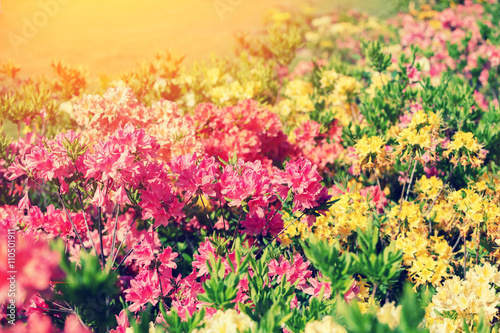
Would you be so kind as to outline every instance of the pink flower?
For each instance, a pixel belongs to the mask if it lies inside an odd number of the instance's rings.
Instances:
[[[327,195],[327,189],[323,187],[320,183],[322,179],[317,170],[317,167],[307,160],[301,158],[297,160],[287,163],[284,171],[279,171],[275,172],[275,181],[281,185],[278,189],[279,194],[283,199],[287,197],[289,189],[294,195],[293,201],[294,205],[293,212],[299,211],[303,211],[307,209],[312,209],[319,206],[329,200],[330,196]]]
[[[250,235],[255,236],[262,234],[262,236],[266,236],[268,233],[273,236],[276,236],[283,228],[283,222],[281,214],[276,214],[275,210],[271,210],[265,217],[251,216],[247,216],[247,218],[241,222],[241,226],[244,228],[242,232],[246,233]]]
[[[350,288],[344,295],[344,300],[349,304],[350,304],[352,300],[356,298],[360,291],[360,289],[357,285],[356,287],[356,282],[353,282],[352,286]]]
[[[408,65],[406,67],[406,71],[411,85],[412,84],[415,83],[421,80],[421,74],[419,70],[416,70],[418,69],[412,66]]]
[[[131,204],[124,186],[120,186],[115,192],[114,195],[114,200],[116,203],[117,204],[122,205],[127,204]]]
[[[197,300],[197,295],[204,292],[201,283],[197,282],[197,275],[195,271],[183,279],[179,275],[176,279],[176,283],[179,287],[173,297],[172,304],[172,308],[176,310],[181,318],[185,319],[187,314],[188,315],[192,316],[194,312],[200,310],[205,304]],[[208,307],[206,309],[206,318],[211,317],[216,311],[215,309]]]
[[[102,207],[106,206],[109,202],[108,197],[104,191],[102,190],[100,185],[98,185],[96,190],[94,194],[94,196],[92,200],[92,204],[96,205],[98,207]]]
[[[161,263],[159,267],[159,271],[162,276],[162,277],[171,278],[172,276],[172,270],[177,268],[177,263],[176,265],[175,258],[179,255],[176,253],[172,252],[172,248],[171,247],[167,247],[159,254],[157,258]]]
[[[305,61],[303,60],[298,63],[294,69],[288,76],[291,81],[297,77],[301,77],[313,71],[315,64],[313,61]],[[327,61],[324,60],[324,59],[320,59],[316,61],[316,65],[319,67],[326,65]]]
[[[199,194],[204,194],[210,197],[216,197],[216,185],[215,183],[220,176],[219,164],[216,162],[214,157],[205,156],[198,161],[197,154],[188,154],[176,157],[175,157],[170,161],[169,165],[173,173],[177,175],[177,185],[186,192],[186,197],[189,198],[194,195]]]
[[[18,209],[22,211],[27,210],[29,210],[30,206],[31,206],[29,198],[28,193],[26,192],[22,199],[19,201],[18,205]]]
[[[210,259],[210,255],[213,255],[217,260],[218,256],[215,252],[215,249],[213,245],[209,240],[206,240],[200,244],[198,248],[198,254],[194,254],[194,260],[192,263],[193,268],[197,269],[198,271],[196,275],[197,277],[204,276],[208,274],[208,268],[206,262]]]
[[[315,121],[309,120],[310,121],[303,122],[300,126],[296,128],[294,132],[297,144],[297,145],[303,149],[309,149],[316,145],[315,138],[320,135],[320,129],[321,125]]]
[[[234,106],[218,109],[214,104],[200,104],[196,109],[193,118],[196,125],[196,135],[202,141],[206,152],[211,156],[217,156],[226,161],[234,154],[248,161],[260,160],[265,166],[270,165],[273,161],[279,163],[283,160],[290,148],[286,136],[282,130],[282,125],[278,116],[267,109],[260,107],[258,102],[253,100],[244,100]]]
[[[410,123],[412,119],[413,115],[412,113],[405,113],[399,117],[399,122],[398,126],[402,128],[406,128]]]
[[[82,167],[82,156],[80,156],[74,161],[70,158],[65,143],[73,143],[81,141],[80,137],[72,131],[58,134],[53,140],[40,140],[37,146],[34,146],[28,154],[19,156],[14,164],[9,169],[8,179],[12,180],[24,175],[28,170],[33,178],[37,180],[50,181],[56,178],[61,182],[64,182],[64,178],[72,176],[75,172],[77,167]]]
[[[59,236],[71,236],[76,238],[73,227],[65,211],[57,209],[52,205],[49,205],[45,214],[41,212],[40,208],[34,206],[30,208],[26,217],[26,226],[35,233],[40,233],[42,228],[49,239]],[[85,221],[84,219],[83,212],[74,213],[70,212],[71,217],[79,234],[85,239],[87,234]]]
[[[309,278],[308,281],[310,285],[310,286],[303,289],[303,292],[312,296],[313,297],[318,297],[321,291],[323,290],[323,299],[329,299],[331,295],[331,284],[328,282],[320,282],[318,278]]]
[[[488,109],[488,104],[484,95],[476,90],[474,92],[474,98],[476,102],[481,109],[486,110]]]
[[[126,311],[124,310],[122,310],[119,315],[115,315],[118,326],[117,325],[116,329],[109,331],[112,333],[126,333],[128,327],[130,326]]]
[[[0,304],[4,303],[7,297],[10,282],[7,278],[9,277],[8,271],[17,270],[16,279],[16,303],[19,308],[37,292],[48,290],[52,280],[56,280],[63,277],[59,268],[60,256],[59,252],[51,251],[46,241],[42,240],[38,240],[26,233],[23,237],[16,237],[16,255],[15,270],[7,266],[7,236],[0,239]]]
[[[479,80],[483,86],[487,86],[488,85],[489,71],[487,69],[483,69],[481,72],[480,77],[479,75]]]
[[[87,327],[81,323],[76,314],[72,314],[67,317],[65,322],[64,333],[92,333],[92,331]]]
[[[135,312],[139,311],[142,307],[148,303],[150,303],[154,306],[157,304],[160,293],[160,289],[156,288],[156,284],[151,281],[144,280],[144,281],[135,279],[131,281],[131,287],[125,291],[126,294],[125,299],[133,304],[128,307],[128,311]]]
[[[142,219],[155,219],[155,224],[168,225],[170,217],[180,217],[184,216],[182,209],[184,205],[179,201],[171,184],[163,182],[152,182],[146,189],[142,191],[140,205],[142,209]]]
[[[245,162],[240,158],[235,166],[227,165],[224,169],[220,181],[220,197],[221,201],[228,201],[229,207],[239,207],[247,202],[250,215],[255,215],[263,218],[265,213],[264,209],[268,207],[269,203],[273,202],[275,198],[271,196],[273,183],[268,170],[263,168],[260,161],[250,162]]]
[[[312,271],[308,270],[309,265],[309,261],[304,261],[301,255],[297,253],[293,258],[293,264],[280,255],[279,262],[275,258],[269,262],[269,276],[272,277],[277,276],[277,282],[281,283],[282,277],[286,275],[287,281],[292,284],[298,281],[297,288],[303,290],[308,287],[307,284],[307,279],[312,275]]]
[[[14,180],[22,176],[27,175],[25,168],[21,162],[19,161],[19,157],[16,157],[16,160],[10,165],[8,169],[8,173],[6,175],[6,179],[9,180]]]
[[[301,149],[301,152],[296,152],[312,162],[322,171],[327,171],[327,164],[334,164],[336,159],[340,156],[344,149],[341,143],[342,127],[335,121],[329,126],[331,126],[327,133],[320,133],[320,124],[313,121],[307,121],[295,130],[296,140],[297,147]]]
[[[141,266],[148,266],[152,263],[150,262],[155,259],[155,254],[158,249],[151,234],[152,233],[146,233],[143,239],[133,247],[133,251],[131,255],[130,254],[130,259],[136,259],[136,265]]]
[[[128,122],[123,128],[119,127],[109,139],[113,143],[123,147],[129,151],[129,153],[138,159],[152,159],[157,157],[160,146],[155,138],[146,133],[145,129],[138,129]]]
[[[118,87],[108,89],[102,96],[96,95],[85,95],[74,103],[74,111],[77,123],[88,130],[87,134],[94,137],[94,141],[108,137],[117,131],[115,140],[126,142],[128,147],[132,148],[131,153],[136,154],[143,158],[147,156],[152,157],[157,155],[167,162],[173,156],[201,151],[201,144],[196,140],[194,129],[188,117],[182,117],[175,102],[160,100],[148,107],[139,102],[130,88]],[[143,128],[143,133],[131,133],[137,128]],[[136,144],[142,148],[136,150],[132,149]],[[150,133],[155,139],[154,141],[145,133]],[[127,129],[127,125],[134,129]]]
[[[364,188],[360,190],[360,194],[361,196],[366,198],[368,196],[374,202],[377,209],[382,213],[384,208],[388,203],[388,201],[384,194],[377,185],[373,186],[372,186]]]
[[[229,221],[225,221],[221,216],[215,224],[214,223],[214,228],[218,230],[229,230]]]
[[[432,178],[430,177],[435,176],[439,175],[439,173],[438,169],[434,166],[430,168],[425,166],[424,167],[424,171],[426,174],[427,178]]]
[[[123,184],[123,177],[125,172],[132,173],[137,172],[139,165],[134,162],[135,158],[125,147],[118,144],[115,144],[110,141],[106,141],[96,144],[93,148],[94,152],[85,155],[84,164],[86,168],[85,178],[93,178],[98,181],[105,183],[109,180],[111,180],[119,184]]]
[[[27,324],[24,328],[26,329],[24,330],[20,327],[24,324],[16,322],[14,327],[16,332],[30,332],[47,333],[51,333],[56,329],[52,326],[52,322],[49,316],[45,315],[41,313],[31,313],[28,318]]]

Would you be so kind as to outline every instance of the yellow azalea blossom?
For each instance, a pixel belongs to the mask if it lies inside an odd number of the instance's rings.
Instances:
[[[474,182],[471,186],[472,189],[478,192],[486,191],[488,188],[486,183],[483,179],[482,181],[476,182]]]
[[[380,169],[389,165],[390,161],[386,154],[385,145],[385,141],[381,138],[376,136],[370,137],[363,136],[362,138],[358,140],[354,147],[355,149],[355,153],[353,157],[354,161],[354,174],[358,174],[362,171],[370,171],[375,169],[379,175]]]
[[[365,281],[361,280],[362,281],[357,281],[355,282],[357,287],[359,288],[359,293],[355,296],[362,301],[365,301],[369,299],[370,297],[370,284]]]
[[[486,156],[486,152],[482,149],[482,145],[478,143],[477,139],[474,137],[473,133],[465,132],[459,132],[455,133],[453,140],[448,144],[447,149],[443,154],[446,157],[450,157],[451,162],[456,165],[459,163],[463,166],[471,165],[473,167],[479,167],[483,162]]]
[[[462,132],[457,132],[454,137],[453,141],[448,145],[448,150],[452,151],[454,150],[458,150],[462,148],[464,148],[470,151],[475,152],[479,150],[482,146],[478,143],[473,134],[474,133]]]
[[[360,93],[360,89],[362,88],[362,84],[352,77],[345,76],[341,76],[337,81],[335,87],[335,93],[340,96],[346,101],[350,101],[356,96]]]
[[[374,97],[376,93],[376,90],[381,88],[387,84],[391,81],[391,78],[387,75],[383,73],[376,72],[372,75],[371,79],[371,83],[367,90],[366,91],[370,97]]]
[[[395,306],[395,302],[387,302],[381,307],[377,310],[377,317],[380,323],[386,324],[393,330],[398,326],[399,326],[401,314],[402,305]]]
[[[347,330],[335,322],[331,316],[325,316],[322,320],[318,320],[307,323],[305,328],[304,333],[347,333]]]
[[[321,88],[325,88],[332,87],[340,77],[340,76],[336,71],[332,70],[326,70],[321,73],[321,75],[320,84]]]
[[[396,248],[403,251],[403,263],[407,268],[409,275],[409,279],[415,284],[414,289],[421,285],[431,284],[437,287],[442,281],[450,276],[449,272],[450,268],[449,264],[453,257],[453,253],[452,249],[443,237],[434,236],[428,237],[426,233],[422,233],[418,231],[410,231],[403,235],[399,235],[395,241]]]
[[[377,308],[377,306],[376,302],[373,297],[369,297],[364,301],[360,301],[356,303],[359,308],[361,313],[363,314],[367,314],[372,309]]]
[[[479,231],[482,226],[486,226],[487,231],[490,237],[494,237],[498,235],[499,227],[497,222],[500,217],[500,209],[497,204],[490,202],[491,198],[482,194],[478,193],[469,187],[468,189],[450,192],[447,196],[447,200],[454,208],[463,223],[458,226],[463,236],[471,229],[474,233],[477,240],[480,235]]]
[[[292,18],[292,14],[289,12],[285,12],[275,9],[270,11],[270,18],[273,22],[278,23],[284,23],[288,21]]]
[[[210,212],[212,209],[209,198],[204,194],[199,196],[198,197],[196,203],[197,206],[203,211]]]
[[[314,110],[314,106],[310,98],[313,93],[313,87],[312,83],[299,79],[294,80],[289,82],[285,87],[284,91],[284,95],[294,102],[294,105],[297,111],[302,112],[308,112]]]
[[[289,246],[294,238],[299,238],[305,241],[311,233],[318,239],[327,241],[331,244],[340,241],[344,241],[354,232],[359,228],[365,230],[373,208],[371,204],[363,197],[358,193],[347,193],[337,197],[338,201],[333,204],[325,216],[319,216],[311,227],[308,227],[306,223],[301,223],[298,221],[290,225],[283,233],[281,240],[283,245]],[[286,226],[294,219],[285,212],[283,219]]]
[[[435,176],[428,178],[424,175],[422,178],[415,183],[415,189],[419,194],[417,199],[424,200],[434,200],[439,192],[443,186],[443,181]]]
[[[453,204],[448,201],[444,199],[437,202],[433,207],[429,215],[437,225],[435,226],[439,229],[449,232],[457,225],[453,223],[458,219],[458,215],[453,207]],[[445,196],[443,193],[443,199]]]
[[[457,328],[458,332],[462,332],[462,323],[464,319],[467,325],[471,325],[472,320],[476,320],[482,311],[487,322],[491,322],[497,313],[497,307],[500,303],[500,298],[495,291],[494,284],[499,281],[499,270],[487,262],[482,266],[475,266],[466,273],[466,278],[463,280],[456,276],[444,281],[442,285],[437,287],[436,293],[428,307],[427,316],[428,327],[431,332],[439,332],[439,329],[444,326]],[[445,318],[438,313],[451,312],[457,314],[455,319]]]
[[[387,221],[382,224],[382,228],[386,234],[394,238],[398,233],[398,226],[402,223],[407,226],[410,231],[419,230],[423,234],[427,233],[428,228],[423,219],[421,209],[420,211],[420,206],[412,202],[404,202],[400,209],[399,205],[394,206],[391,210],[387,215],[388,218]]]
[[[441,140],[439,137],[439,131],[441,123],[441,119],[438,114],[431,112],[427,112],[420,110],[414,114],[409,125],[400,132],[396,140],[398,144],[394,152],[394,156],[400,156],[402,160],[409,160],[412,156],[416,161],[425,162],[423,156],[426,152],[431,161],[435,159],[434,154],[434,148]]]
[[[205,77],[207,85],[208,84],[215,85],[219,80],[221,76],[221,73],[220,68],[211,68],[207,70],[206,70],[205,74],[207,75]]]
[[[217,86],[213,87],[209,92],[210,97],[214,103],[220,106],[229,105],[235,102],[242,100],[254,98],[258,92],[262,88],[261,82],[255,81],[246,81],[243,85],[238,81],[232,81],[232,82]]]
[[[247,315],[243,313],[239,313],[233,309],[228,310],[224,311],[219,310],[209,319],[204,320],[205,326],[203,329],[193,330],[193,333],[233,333],[240,332],[251,329],[252,330],[256,328],[256,323],[251,320]]]

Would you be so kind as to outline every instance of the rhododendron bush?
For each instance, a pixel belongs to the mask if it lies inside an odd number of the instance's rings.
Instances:
[[[0,66],[0,122],[16,130],[0,135],[0,321],[2,332],[494,332],[499,319],[500,293],[500,106],[500,5],[495,1],[463,1],[459,3],[427,5],[383,19],[352,10],[327,14],[274,11],[265,19],[266,32],[237,37],[236,56],[186,67],[175,53],[160,53],[154,61],[102,85],[101,91],[88,88],[84,72],[63,63],[54,63],[54,78],[22,78],[14,62]]]

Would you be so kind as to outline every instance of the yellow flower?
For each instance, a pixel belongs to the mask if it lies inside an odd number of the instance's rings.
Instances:
[[[378,309],[377,313],[377,317],[380,323],[389,325],[389,327],[393,330],[399,325],[401,313],[402,305],[395,306],[394,302],[387,302],[382,307]]]
[[[442,285],[437,287],[436,292],[432,299],[432,303],[428,306],[429,319],[429,328],[433,331],[440,326],[458,327],[456,323],[462,323],[465,318],[466,325],[470,325],[472,320],[476,320],[481,312],[484,312],[485,318],[487,322],[491,321],[497,313],[496,307],[500,304],[500,299],[491,283],[484,277],[488,276],[492,279],[498,275],[498,270],[494,268],[488,263],[483,266],[475,266],[466,273],[466,277],[463,281],[459,277],[454,276],[450,279],[446,280]],[[447,311],[456,313],[456,318],[450,322],[446,322],[451,318],[444,318],[436,314]]]
[[[204,211],[206,209],[207,212],[211,211],[211,206],[209,198],[205,195],[204,194],[199,196],[196,202],[196,204],[197,206]]]
[[[434,155],[433,147],[440,141],[439,136],[439,132],[441,121],[440,116],[432,112],[426,112],[422,110],[414,114],[410,123],[407,128],[403,129],[399,134],[397,138],[398,145],[395,151],[395,156],[401,156],[402,160],[407,160],[411,155],[416,161],[425,162],[421,157],[427,152],[433,161]]]
[[[332,70],[326,70],[328,71],[323,71],[321,74],[320,85],[321,83],[321,88],[325,88],[332,87],[339,78],[340,76],[336,71]]]
[[[282,23],[289,21],[292,17],[292,14],[288,12],[283,12],[276,9],[272,10],[271,11],[271,19],[273,22]]]
[[[390,161],[387,157],[385,149],[385,141],[381,138],[376,136],[370,137],[363,136],[362,138],[358,140],[354,147],[355,148],[354,173],[357,174],[361,171],[369,171],[375,169],[379,169],[388,165]]]
[[[400,212],[400,205],[395,205],[387,215],[388,219],[382,226],[389,228],[387,229],[394,231],[397,226],[399,225],[399,221],[405,222],[407,224],[410,231],[418,230],[424,234],[427,232],[427,227],[423,220],[421,211],[419,206],[412,202],[404,202],[402,206]],[[396,236],[393,233],[392,236]]]
[[[434,176],[428,178],[424,174],[421,179],[415,183],[415,188],[418,193],[419,191],[419,199],[434,200],[437,195],[441,189],[443,185],[442,180]]]
[[[284,95],[291,99],[294,102],[296,110],[300,112],[308,112],[314,110],[314,106],[310,98],[313,93],[313,87],[312,83],[304,81],[305,80],[295,79],[287,84],[284,91]]]
[[[446,157],[449,157],[451,155],[450,161],[456,165],[459,163],[464,166],[470,165],[473,167],[479,167],[483,162],[486,155],[485,151],[482,149],[482,145],[478,143],[477,139],[474,137],[473,133],[465,132],[460,131],[455,134],[453,139],[448,145],[447,150],[442,154]]]
[[[349,101],[353,98],[360,93],[362,86],[355,78],[346,76],[341,76],[337,81],[335,88],[335,92],[338,96],[342,96],[344,100]]]
[[[481,149],[481,145],[478,143],[473,134],[474,133],[466,132],[460,132],[462,131],[455,133],[454,139],[448,146],[448,150],[452,151],[455,150],[459,150],[460,148],[464,148],[472,152],[475,152]]]
[[[205,75],[206,81],[207,83],[213,85],[217,83],[219,81],[220,77],[220,69],[218,68],[211,68],[207,70],[206,71],[206,77]]]
[[[372,75],[371,79],[371,83],[367,90],[365,91],[367,92],[369,96],[374,97],[377,89],[381,88],[385,85],[388,84],[391,80],[391,78],[387,75],[383,73],[376,72]]]
[[[256,328],[256,323],[251,320],[247,315],[243,313],[238,313],[235,309],[231,309],[224,311],[218,310],[210,319],[204,320],[205,324],[204,328],[197,330],[193,330],[194,333],[232,333],[241,332],[250,329],[252,330]]]
[[[347,333],[346,329],[339,325],[334,320],[331,316],[326,316],[321,320],[319,320],[307,323],[305,328],[304,333]]]
[[[312,232],[317,239],[325,240],[332,244],[339,241],[343,241],[355,231],[359,228],[365,231],[372,209],[369,202],[358,193],[347,193],[337,197],[339,200],[332,205],[326,215],[318,217],[312,227],[307,227],[307,223],[301,223],[298,221],[289,226],[283,233],[282,243],[287,246],[291,244],[293,238],[299,237],[303,240],[307,239]],[[287,226],[295,218],[285,213],[282,218]]]

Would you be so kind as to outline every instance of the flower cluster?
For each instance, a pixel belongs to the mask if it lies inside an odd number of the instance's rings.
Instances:
[[[249,161],[259,160],[268,166],[274,162],[281,163],[291,148],[282,130],[282,125],[278,117],[267,109],[262,107],[254,100],[246,100],[240,102],[236,105],[220,109],[212,104],[201,104],[197,107],[193,116],[193,120],[196,125],[196,135],[203,144],[206,154],[219,157],[226,161],[235,154],[239,157]]]
[[[499,284],[499,274],[497,269],[488,263],[483,266],[476,266],[466,274],[464,281],[456,276],[451,279],[445,281],[442,286],[437,288],[437,292],[432,299],[432,303],[428,305],[430,327],[434,330],[461,330],[463,319],[469,324],[478,317],[480,313],[484,314],[486,320],[492,320],[497,312],[496,306],[500,303],[500,299],[495,290],[494,286]],[[448,313],[451,315],[443,318],[438,315]]]
[[[407,127],[400,132],[397,139],[398,145],[395,150],[395,155],[401,155],[402,159],[407,159],[411,156],[415,156],[416,161],[426,162],[424,158],[426,154],[431,161],[435,159],[434,155],[435,147],[440,142],[439,134],[441,123],[440,117],[436,114],[432,112],[427,113],[421,110],[414,114],[413,114],[410,122]]]
[[[95,141],[106,137],[127,124],[144,129],[155,136],[161,146],[160,154],[167,161],[173,156],[200,151],[201,147],[195,136],[194,127],[188,119],[180,117],[180,113],[176,104],[166,100],[161,100],[148,107],[138,101],[131,89],[120,87],[108,89],[102,96],[96,95],[85,95],[74,103],[73,110],[76,122],[87,130],[86,136]]]
[[[379,137],[375,136],[370,138],[364,137],[357,141],[352,154],[354,162],[353,167],[353,174],[359,175],[361,171],[369,171],[374,170],[379,173],[381,169],[390,164],[390,161],[387,155],[386,146],[384,140]]]
[[[477,167],[481,166],[486,156],[486,152],[474,137],[473,133],[457,132],[454,137],[452,141],[447,145],[447,150],[442,154],[446,157],[450,158],[450,161],[455,165],[459,163],[463,166],[471,165],[473,167]]]

